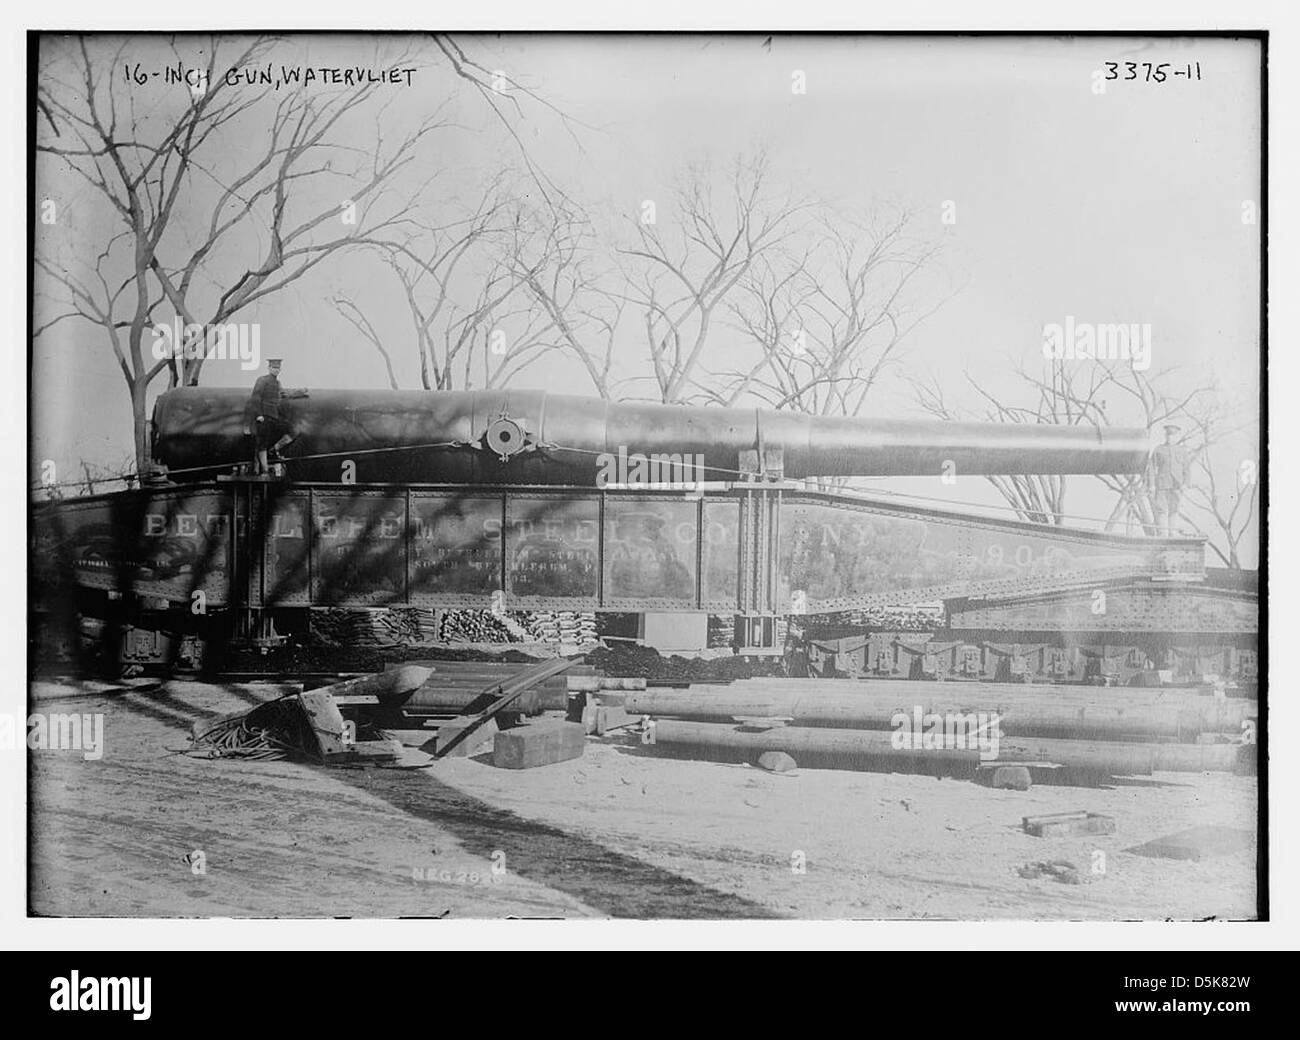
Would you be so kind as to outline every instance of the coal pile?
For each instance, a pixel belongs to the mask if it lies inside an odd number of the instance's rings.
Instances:
[[[786,676],[786,664],[780,657],[748,658],[727,654],[723,656],[688,658],[674,655],[664,656],[652,648],[632,643],[620,642],[607,647],[598,648],[587,654],[585,661],[607,676],[645,678],[650,684],[704,682],[719,683],[759,676]]]

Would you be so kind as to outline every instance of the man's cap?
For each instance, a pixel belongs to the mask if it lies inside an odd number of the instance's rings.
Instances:
[[[275,366],[277,367],[282,365],[284,359],[278,358],[269,358],[267,361],[268,366]]]

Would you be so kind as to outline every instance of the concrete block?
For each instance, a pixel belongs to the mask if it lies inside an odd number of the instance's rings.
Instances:
[[[1115,821],[1113,817],[1085,811],[1061,813],[1023,818],[1022,824],[1024,832],[1031,835],[1045,838],[1075,836],[1086,834],[1110,834],[1115,832]]]
[[[553,719],[542,719],[510,730],[496,733],[493,750],[493,764],[499,768],[526,769],[561,762],[582,757],[585,745],[585,736],[582,724]]]

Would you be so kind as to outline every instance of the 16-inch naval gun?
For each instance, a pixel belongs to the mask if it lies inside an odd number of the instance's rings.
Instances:
[[[1150,450],[1146,430],[1073,426],[928,421],[822,416],[748,408],[698,407],[617,402],[528,391],[433,392],[325,390],[283,403],[296,439],[283,455],[290,474],[297,480],[337,480],[344,461],[354,464],[357,482],[384,482],[594,486],[600,473],[594,458],[622,453],[701,460],[708,480],[736,480],[762,472],[790,479],[942,474],[1083,474],[1139,472]],[[244,422],[245,391],[192,387],[161,394],[153,417],[154,458],[169,469],[192,473],[240,464],[250,456]]]
[[[283,404],[291,435],[276,479],[246,476],[253,449],[245,425],[246,390],[187,386],[159,396],[150,441],[159,477],[142,489],[33,506],[38,589],[45,598],[71,599],[79,616],[107,614],[136,641],[141,661],[214,640],[306,640],[314,613],[378,609],[444,621],[464,614],[491,619],[503,639],[522,638],[538,617],[590,617],[596,629],[677,653],[726,644],[744,655],[787,655],[795,630],[815,668],[898,676],[1108,682],[1159,670],[1253,678],[1258,599],[1252,587],[1207,578],[1203,538],[1124,535],[976,515],[827,487],[855,477],[934,476],[933,499],[951,493],[954,477],[1033,474],[1096,475],[1142,472],[1151,447],[1145,429],[827,417],[757,409],[623,403],[521,390],[467,392],[319,390]]]

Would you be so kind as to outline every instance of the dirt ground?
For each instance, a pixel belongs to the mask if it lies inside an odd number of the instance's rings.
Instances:
[[[1197,862],[1149,858],[1124,850],[1189,827],[1216,824],[1255,832],[1257,782],[1237,775],[1164,773],[1091,788],[1037,785],[1027,792],[995,791],[966,781],[896,774],[806,769],[780,775],[741,765],[667,759],[628,740],[588,738],[583,759],[521,772],[494,768],[485,758],[443,760],[428,768],[322,767],[286,762],[213,761],[181,755],[192,722],[253,705],[282,692],[272,685],[215,686],[183,682],[125,692],[101,684],[44,682],[33,685],[33,712],[104,713],[104,757],[87,761],[79,751],[30,752],[29,910],[37,915],[187,917],[532,917],[958,919],[1251,919],[1256,913],[1256,847]],[[1022,816],[1084,809],[1116,817],[1115,835],[1042,840],[1022,833]],[[1080,884],[1019,876],[1025,864],[1065,859],[1077,866]],[[201,850],[207,873],[196,875],[187,855]]]

